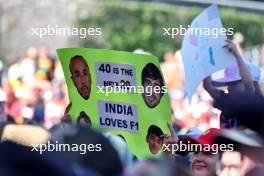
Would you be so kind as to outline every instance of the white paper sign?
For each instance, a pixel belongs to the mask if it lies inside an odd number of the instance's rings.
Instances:
[[[134,132],[138,132],[138,115],[136,106],[134,104],[130,104],[118,102],[106,101],[98,101],[99,122],[99,127],[102,128],[109,128],[121,130]]]
[[[184,37],[181,52],[182,57],[184,66],[186,85],[187,93],[190,104],[191,100],[200,82],[205,78],[213,73],[223,69],[230,65],[235,64],[235,59],[233,55],[226,49],[222,47],[226,44],[225,40],[227,40],[226,34],[227,30],[223,28],[221,20],[219,14],[217,5],[212,5],[206,9],[193,20],[190,27]]]
[[[136,75],[135,66],[126,64],[113,63],[107,62],[96,62],[95,65],[96,73],[96,77],[97,83],[96,81],[97,88],[100,87],[123,87],[136,86]]]

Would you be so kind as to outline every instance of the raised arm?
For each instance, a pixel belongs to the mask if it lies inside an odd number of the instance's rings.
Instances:
[[[235,44],[229,40],[227,40],[227,44],[223,46],[223,47],[228,49],[231,53],[232,52],[236,59],[236,61],[238,65],[239,70],[241,78],[242,78],[242,83],[243,83],[245,87],[247,92],[252,95],[256,94],[255,93],[255,89],[252,77],[251,76],[250,71],[248,70],[246,65],[243,60],[241,53],[240,53],[238,48],[236,44]]]

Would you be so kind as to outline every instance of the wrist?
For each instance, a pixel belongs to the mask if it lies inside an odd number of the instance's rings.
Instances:
[[[242,60],[242,57],[240,53],[238,52],[234,52],[233,55],[235,56],[236,60]]]

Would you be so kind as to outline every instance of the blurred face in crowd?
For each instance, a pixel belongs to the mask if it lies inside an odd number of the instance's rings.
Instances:
[[[213,154],[201,152],[197,153],[195,153],[192,158],[191,163],[191,169],[194,176],[212,176],[216,175],[216,166],[218,158],[218,156],[217,154]]]
[[[90,95],[91,83],[91,76],[89,70],[89,68],[85,60],[81,57],[77,57],[71,61],[71,65],[70,66],[72,75],[71,77],[78,91],[82,97],[86,100],[88,99]]]
[[[37,57],[38,52],[36,48],[34,47],[29,47],[26,52],[27,57],[32,58],[33,59]]]
[[[167,52],[166,54],[165,52],[164,59],[165,62],[170,62],[175,60],[174,55],[172,52]]]
[[[259,147],[255,147],[245,146],[242,145],[240,148],[241,156],[242,154],[241,161],[240,176],[244,176],[245,175],[251,170],[258,165],[262,165],[264,163],[260,160],[263,160],[263,148]],[[264,173],[260,174],[263,175],[263,174]]]
[[[236,151],[227,151],[222,154],[222,155],[220,163],[220,176],[240,176],[240,171],[242,163],[242,158],[241,153],[240,153]]]
[[[161,137],[156,135],[157,134],[150,133],[150,134],[147,139],[148,144],[149,146],[149,150],[150,148],[151,153],[156,154],[159,152],[162,146],[163,142]]]
[[[149,78],[145,78],[143,85],[144,87],[144,91],[143,96],[145,101],[149,107],[155,107],[159,102],[162,96],[161,89],[161,84],[160,80],[157,80]]]
[[[146,176],[161,175],[165,175],[164,172],[167,172],[160,168],[161,166],[157,164],[152,163],[148,161],[142,160],[143,161],[136,162],[131,169],[127,169],[125,175],[126,176]]]

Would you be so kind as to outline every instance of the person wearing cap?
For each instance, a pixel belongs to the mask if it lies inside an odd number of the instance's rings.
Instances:
[[[229,111],[226,106],[233,98],[237,98],[242,95],[246,95],[248,97],[262,97],[258,83],[260,79],[260,69],[256,66],[248,62],[243,61],[243,59],[238,47],[236,44],[228,40],[227,39],[227,44],[222,47],[226,48],[235,56],[237,64],[229,66],[225,70],[224,77],[220,79],[216,80],[212,80],[210,76],[204,79],[203,84],[204,89],[210,94],[214,101],[214,107],[215,107],[222,111],[220,118],[220,128],[233,128],[239,126],[239,122],[234,112],[229,107]],[[223,91],[216,88],[218,87],[223,87],[227,85],[228,94]]]
[[[219,132],[219,129],[215,128],[211,128],[207,130],[198,138],[190,137],[183,138],[183,144],[190,146],[187,149],[191,151],[189,152],[193,152],[193,156],[191,158],[191,169],[193,176],[215,176],[216,174],[216,168],[218,160],[218,157],[217,150],[215,150],[213,143],[214,136]],[[194,145],[198,145],[196,146],[194,148]]]
[[[218,173],[221,176],[243,176],[250,172],[255,173],[255,169],[259,170],[259,166],[264,167],[263,162],[264,150],[264,140],[254,131],[246,128],[241,130],[235,129],[223,130],[215,136],[214,141],[217,144],[224,144],[228,145],[233,144],[233,151],[226,151],[220,152],[220,160],[219,164]],[[253,174],[256,175],[258,174]]]

